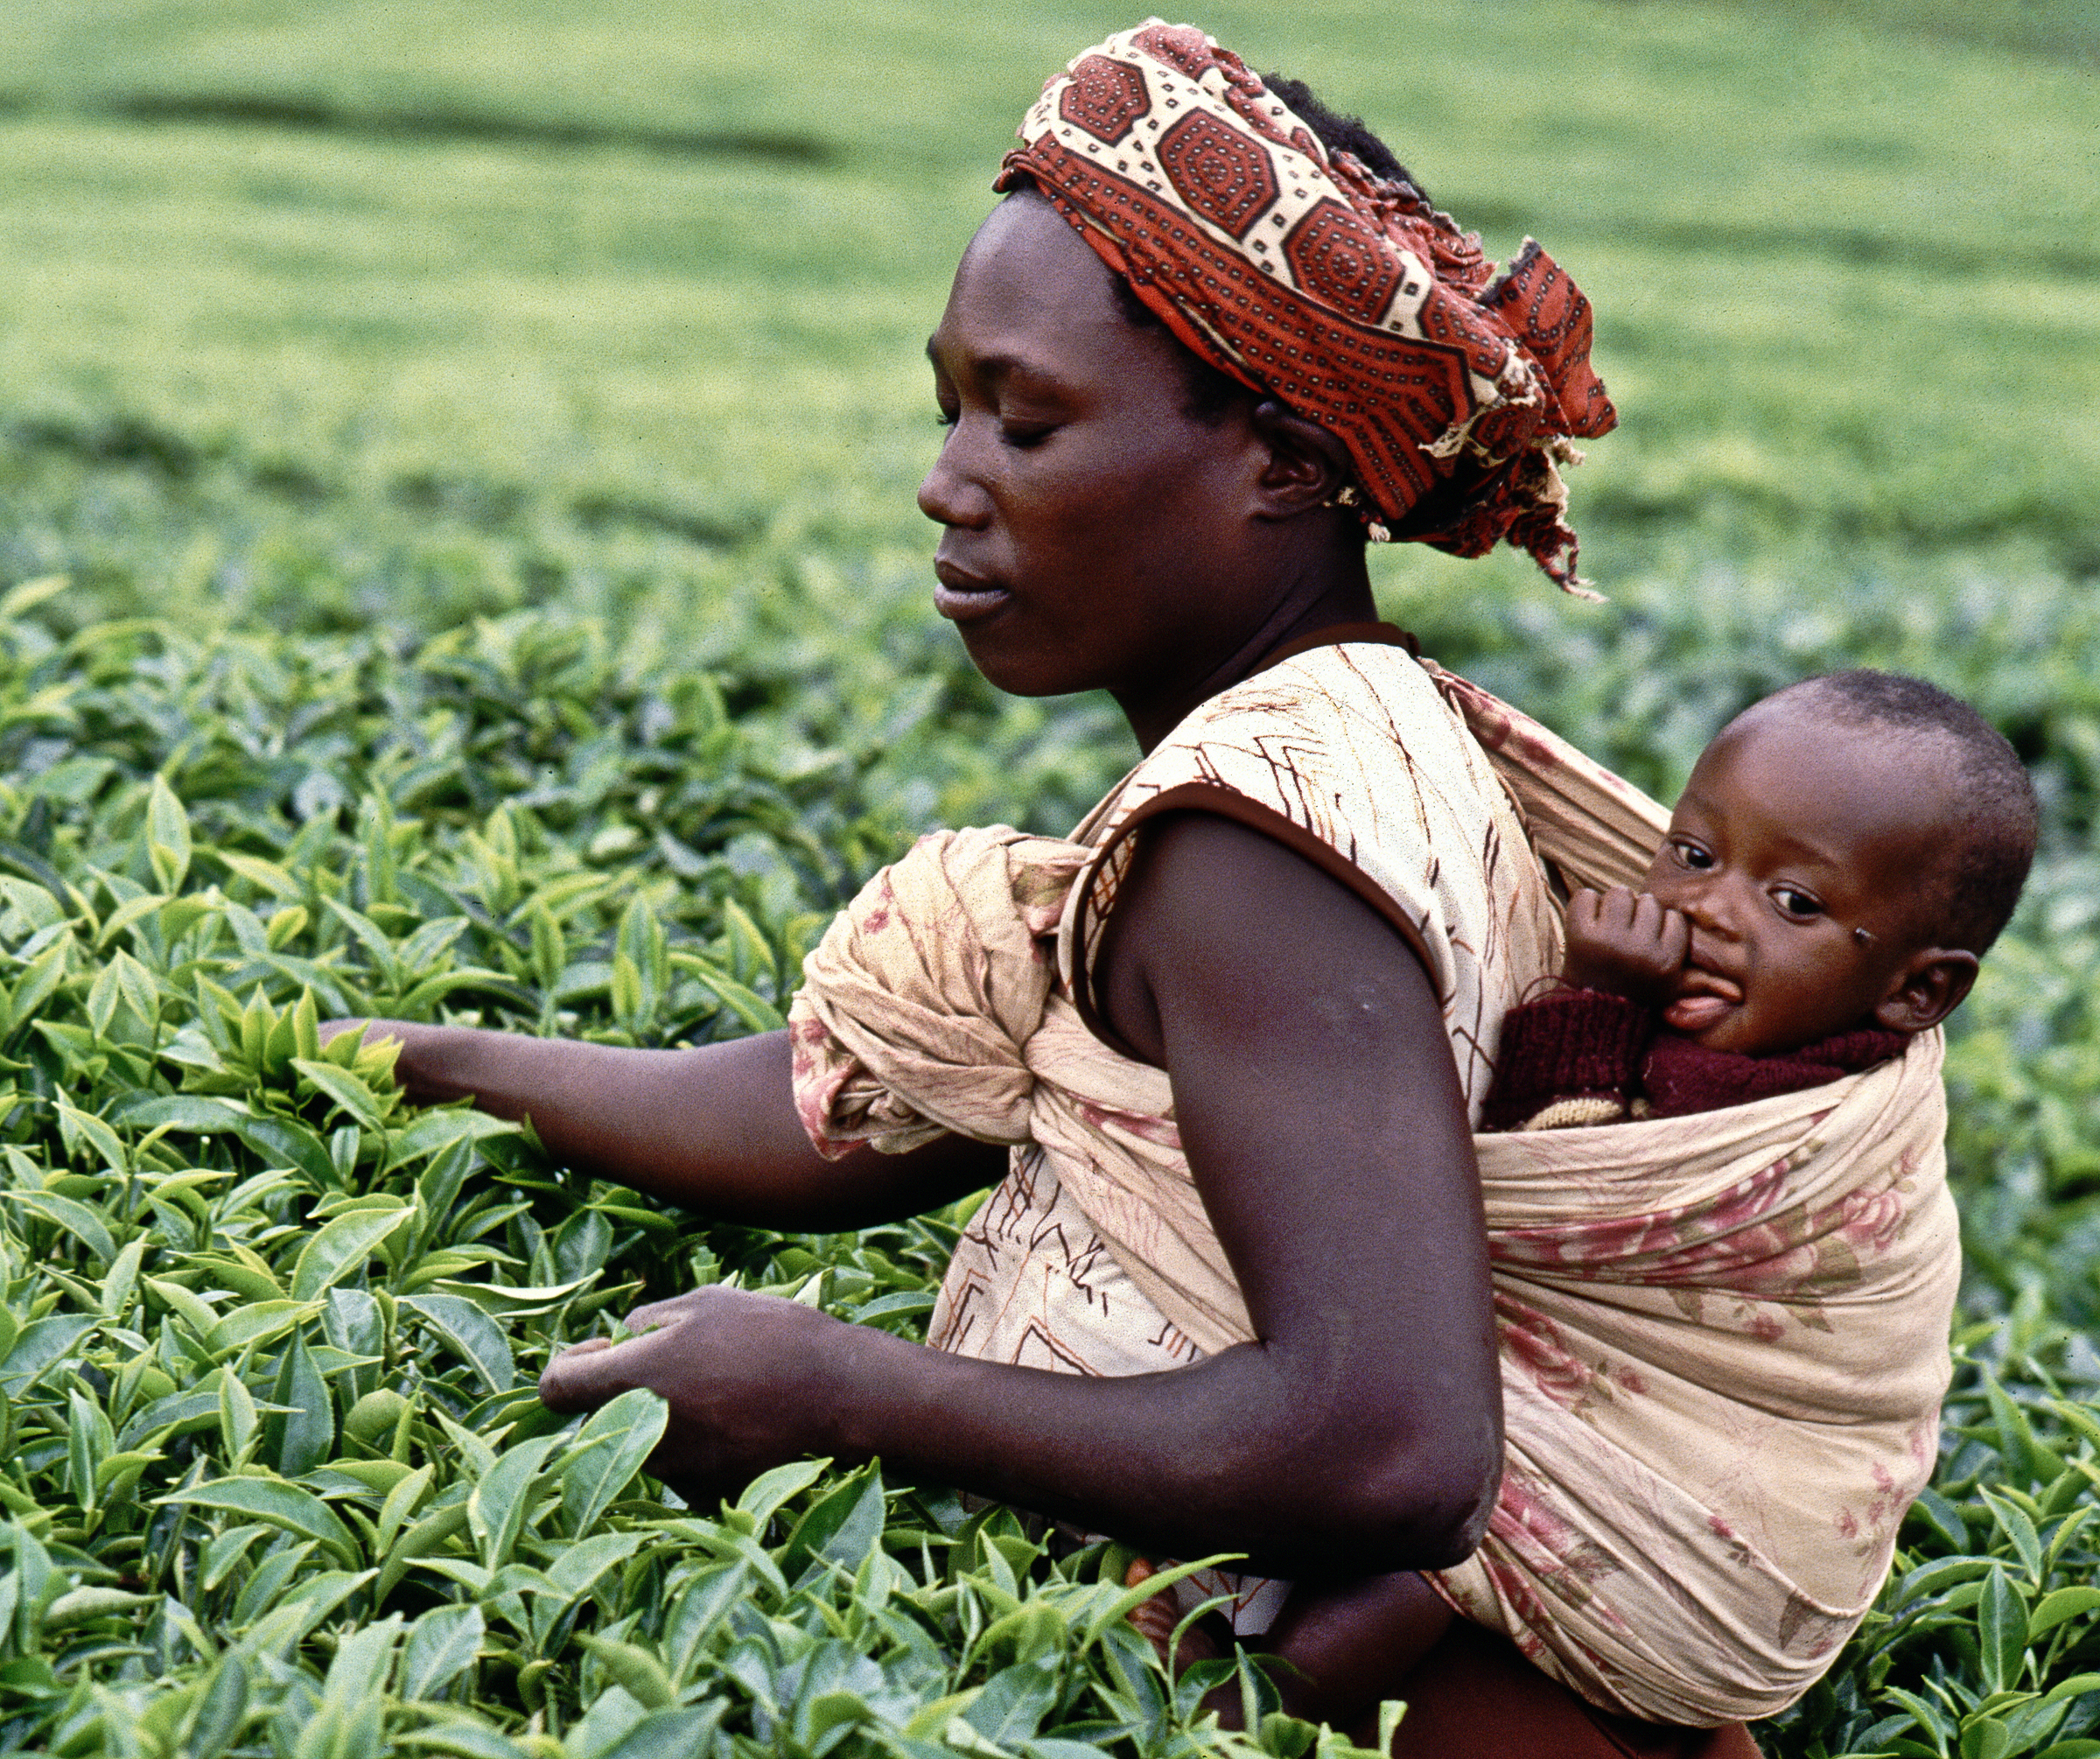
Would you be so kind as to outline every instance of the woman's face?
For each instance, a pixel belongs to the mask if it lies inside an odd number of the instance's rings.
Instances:
[[[1256,508],[1270,453],[1242,407],[1213,425],[1191,417],[1178,347],[1166,332],[1133,326],[1118,310],[1108,268],[1045,200],[1030,194],[1009,200],[990,215],[963,256],[942,322],[928,344],[946,438],[918,496],[922,511],[946,528],[935,557],[936,609],[955,622],[975,664],[998,687],[1028,697],[1107,687],[1131,711],[1134,700],[1162,701],[1200,686],[1256,632],[1279,592],[1274,560]]]

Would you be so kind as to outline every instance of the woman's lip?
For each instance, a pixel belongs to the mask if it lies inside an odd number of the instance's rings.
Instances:
[[[958,623],[977,620],[998,609],[1012,596],[1008,590],[936,561],[937,585],[934,595],[934,606],[939,615]]]

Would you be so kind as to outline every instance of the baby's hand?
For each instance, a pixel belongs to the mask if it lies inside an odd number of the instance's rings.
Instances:
[[[1562,980],[1571,987],[1600,991],[1660,1008],[1675,995],[1689,952],[1690,926],[1684,915],[1645,893],[1637,895],[1622,885],[1602,894],[1585,888],[1571,900],[1567,920],[1567,945]]]

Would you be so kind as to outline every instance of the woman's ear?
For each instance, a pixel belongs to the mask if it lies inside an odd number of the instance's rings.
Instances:
[[[1974,982],[1980,964],[1977,955],[1967,950],[1931,947],[1914,951],[1894,980],[1889,992],[1873,1012],[1876,1022],[1886,1028],[1906,1034],[1921,1033],[1940,1023],[1965,999]]]
[[[1268,459],[1257,483],[1257,516],[1283,520],[1329,503],[1341,488],[1354,480],[1348,449],[1328,430],[1297,414],[1272,397],[1256,402],[1249,417],[1256,438],[1267,447]]]

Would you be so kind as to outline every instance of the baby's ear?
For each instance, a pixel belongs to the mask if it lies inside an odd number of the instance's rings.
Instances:
[[[1887,1029],[1906,1034],[1919,1034],[1940,1023],[1964,999],[1976,978],[1979,963],[1978,956],[1969,950],[1929,947],[1914,952],[1894,980],[1886,996],[1873,1012],[1876,1023]]]

